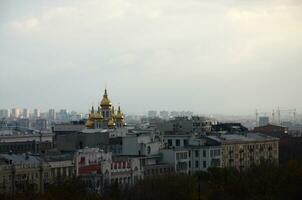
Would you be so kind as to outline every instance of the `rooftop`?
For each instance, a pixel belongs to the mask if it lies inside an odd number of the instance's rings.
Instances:
[[[218,136],[208,136],[209,138],[217,141],[223,143],[230,143],[247,142],[260,142],[267,141],[278,140],[278,138],[273,137],[259,133],[247,133],[243,135],[235,134],[229,134]]]
[[[4,161],[8,164],[13,164],[17,165],[24,164],[39,164],[41,161],[39,157],[31,155],[21,154],[0,154],[0,160]]]

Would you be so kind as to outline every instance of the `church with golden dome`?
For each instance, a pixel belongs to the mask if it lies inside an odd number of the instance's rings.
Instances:
[[[99,106],[98,106],[96,111],[94,108],[94,106],[92,106],[89,116],[86,123],[86,128],[91,129],[112,129],[124,127],[126,126],[125,118],[124,115],[119,106],[118,107],[117,111],[115,111],[114,107],[111,102],[109,98],[107,93],[107,89],[106,88],[102,99]]]

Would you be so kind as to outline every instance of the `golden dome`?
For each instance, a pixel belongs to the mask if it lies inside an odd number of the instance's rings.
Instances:
[[[115,125],[114,119],[113,118],[110,118],[109,122],[108,120],[108,126],[109,128],[113,128]]]
[[[88,120],[86,121],[85,126],[88,128],[94,128],[94,124],[95,116],[94,108],[93,105],[89,114]]]
[[[100,121],[104,118],[103,117],[101,113],[100,107],[98,107],[98,111],[94,114],[94,119]]]
[[[119,105],[117,113],[115,117],[117,118],[115,119],[120,119],[120,120],[124,119],[124,116],[123,111],[122,113]]]
[[[100,104],[101,106],[102,107],[111,107],[112,104],[109,98],[108,97],[107,93],[107,89],[105,89],[105,94],[104,92],[103,99],[102,99]]]
[[[93,120],[95,117],[94,107],[92,105],[91,111],[89,115],[89,118],[87,119]]]
[[[102,120],[103,118],[102,114],[99,112],[98,112],[94,114],[94,119],[97,120]]]
[[[94,128],[94,122],[92,120],[88,119],[85,125],[86,127],[90,129],[93,128]]]

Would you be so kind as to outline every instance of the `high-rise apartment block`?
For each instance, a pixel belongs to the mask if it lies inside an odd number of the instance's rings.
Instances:
[[[22,118],[29,118],[29,110],[25,108],[22,110]]]
[[[55,109],[49,109],[48,114],[48,119],[51,121],[55,121],[56,119],[56,114]]]
[[[8,109],[0,109],[0,118],[8,118],[10,113]]]
[[[21,110],[18,108],[13,108],[11,111],[11,115],[10,116],[11,118],[15,118],[15,119],[20,117],[21,113]]]
[[[259,126],[265,126],[269,124],[269,117],[265,116],[261,116],[260,118],[259,116]]]
[[[153,110],[149,110],[151,111],[148,111],[148,116],[149,118],[153,118],[157,117],[157,111]]]
[[[38,119],[40,116],[40,110],[38,109],[34,109],[32,115],[33,120],[34,119]]]

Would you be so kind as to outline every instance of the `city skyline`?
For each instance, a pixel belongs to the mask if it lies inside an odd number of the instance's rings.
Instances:
[[[302,96],[298,91],[302,81],[300,77],[301,72],[302,28],[302,4],[295,0],[276,0],[246,2],[238,1],[227,1],[216,3],[209,1],[154,1],[150,2],[132,1],[42,1],[38,2],[28,1],[5,1],[0,2],[0,43],[0,90],[1,108],[23,107],[38,108],[45,110],[49,108],[75,110],[79,112],[87,112],[91,105],[99,102],[104,88],[107,87],[113,102],[122,106],[126,113],[145,113],[149,110],[190,110],[196,113],[213,114],[212,113],[241,115],[254,113],[256,109],[270,111],[274,108],[296,109],[300,113]]]

